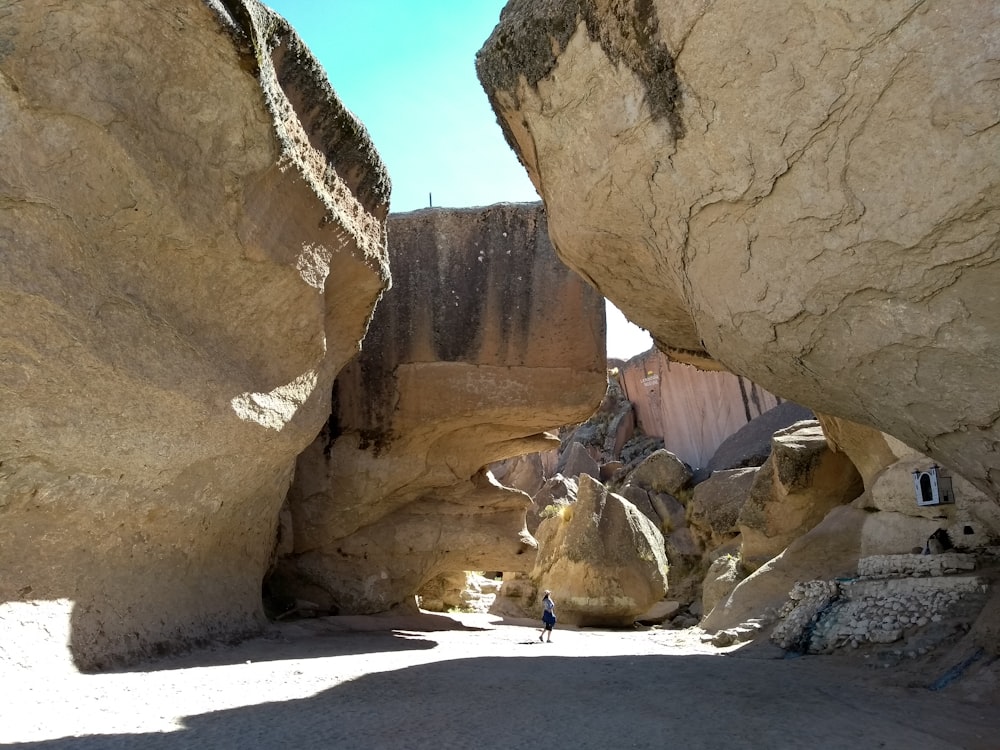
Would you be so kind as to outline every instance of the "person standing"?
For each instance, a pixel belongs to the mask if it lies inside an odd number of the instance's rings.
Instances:
[[[540,632],[539,641],[543,642],[547,635],[547,642],[551,642],[551,636],[553,628],[556,622],[555,609],[555,605],[550,595],[550,590],[545,590],[542,602],[543,610],[542,615],[543,627]]]

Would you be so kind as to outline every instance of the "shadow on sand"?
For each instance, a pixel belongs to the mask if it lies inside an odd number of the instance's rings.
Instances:
[[[430,649],[437,646],[436,642],[425,637],[427,633],[459,630],[480,632],[483,628],[467,626],[453,618],[442,615],[422,613],[411,615],[381,616],[335,616],[278,623],[272,623],[265,634],[233,644],[225,643],[194,649],[175,655],[103,672],[108,673],[144,672],[218,666],[243,663],[251,659],[255,662],[329,657],[334,656]]]
[[[997,718],[980,715],[988,712],[941,699],[940,694],[869,687],[862,681],[849,682],[805,662],[744,660],[702,655],[593,656],[548,656],[533,647],[523,656],[456,659],[368,674],[304,699],[259,704],[186,717],[183,729],[169,733],[101,735],[7,745],[13,750],[178,750],[190,748],[404,748],[408,750],[466,748],[478,750],[549,747],[560,748],[683,748],[687,750],[799,749],[974,750],[996,747]],[[400,638],[384,633],[373,637]]]

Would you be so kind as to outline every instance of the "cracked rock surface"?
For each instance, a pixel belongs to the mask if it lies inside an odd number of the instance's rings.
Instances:
[[[848,0],[819,8],[792,2],[706,3],[694,0],[625,3],[608,0],[512,0],[477,58],[478,73],[505,132],[546,204],[554,246],[566,263],[582,273],[673,357],[708,367],[726,367],[782,397],[886,432],[950,466],[995,497],[1000,488],[1000,405],[995,386],[1000,355],[999,234],[1000,220],[1000,85],[1000,11],[995,5],[967,0],[952,3],[900,0],[877,4]]]

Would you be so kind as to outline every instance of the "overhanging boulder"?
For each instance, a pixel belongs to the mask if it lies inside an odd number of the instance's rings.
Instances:
[[[259,591],[273,545],[275,525],[297,456],[327,419],[334,375],[355,351],[375,301],[388,280],[384,246],[389,180],[364,128],[337,99],[321,69],[286,23],[254,0],[208,4],[189,0],[169,4],[21,3],[5,6],[0,38],[0,148],[5,156],[0,178],[0,401],[0,617],[12,606],[23,629],[51,632],[82,669],[104,666],[210,638],[254,633],[264,623]],[[34,661],[15,641],[3,644],[7,659]],[[69,624],[31,618],[54,609]]]
[[[991,4],[968,0],[934,6],[849,0],[834,7],[813,8],[789,0],[709,4],[696,0],[613,3],[606,0],[512,0],[477,58],[478,73],[505,132],[546,204],[554,244],[567,264],[584,274],[671,357],[709,367],[724,366],[780,396],[822,412],[876,427],[950,467],[996,498],[1000,491],[1000,419],[995,386],[1000,353],[1000,257],[996,228],[1000,209],[1000,90],[991,71],[1000,52],[1000,20]]]

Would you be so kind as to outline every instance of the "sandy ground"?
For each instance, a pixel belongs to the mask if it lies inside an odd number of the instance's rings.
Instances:
[[[100,674],[34,672],[3,680],[0,707],[0,741],[10,747],[73,750],[144,748],[402,748],[671,748],[716,750],[829,748],[923,750],[997,750],[1000,746],[1000,714],[994,705],[920,687],[887,686],[881,672],[825,657],[787,659],[768,649],[718,650],[701,643],[699,630],[600,631],[557,628],[551,644],[538,643],[535,624],[483,615],[421,616],[401,618],[333,618],[275,625],[269,635],[237,646],[208,649],[119,672]]]

